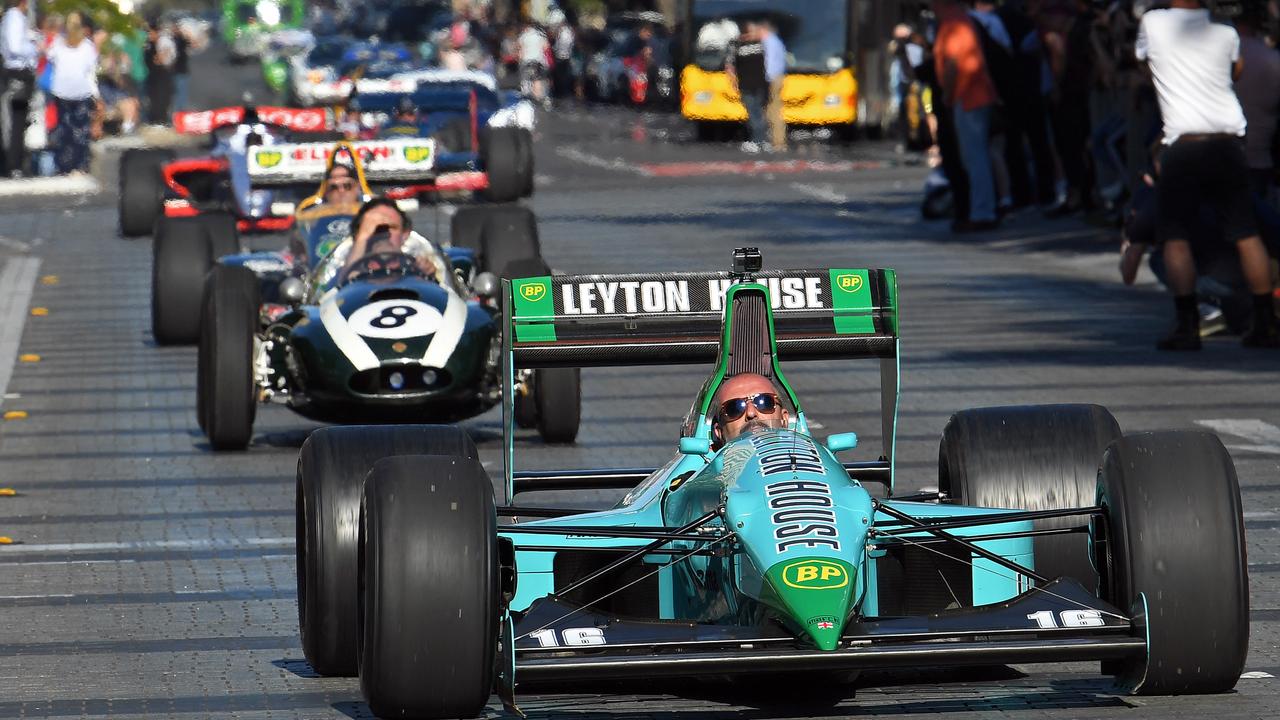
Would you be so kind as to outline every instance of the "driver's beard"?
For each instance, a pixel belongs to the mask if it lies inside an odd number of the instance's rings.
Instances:
[[[742,433],[750,432],[754,433],[774,429],[774,426],[766,421],[757,417],[757,418],[747,421],[743,428]]]

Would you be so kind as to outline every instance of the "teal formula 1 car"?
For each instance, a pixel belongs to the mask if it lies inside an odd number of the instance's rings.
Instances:
[[[516,683],[550,680],[587,688],[594,679],[805,673],[797,697],[862,669],[1097,660],[1123,692],[1158,694],[1212,693],[1232,689],[1241,673],[1248,644],[1248,589],[1239,491],[1232,461],[1216,436],[1197,432],[1122,434],[1108,411],[1093,404],[989,408],[956,412],[942,432],[937,491],[900,495],[894,457],[899,347],[896,278],[892,270],[840,269],[759,272],[759,254],[740,250],[732,273],[532,277],[505,284],[504,369],[510,391],[516,367],[715,363],[682,426],[678,453],[656,468],[539,472],[513,470],[513,403],[506,402],[504,505],[495,505],[493,487],[466,433],[451,427],[325,429],[312,435],[302,449],[298,472],[298,573],[301,634],[307,659],[320,674],[359,674],[362,691],[380,717],[440,718],[478,715],[494,693],[514,713]],[[852,433],[817,439],[783,373],[784,362],[834,358],[875,358],[881,368],[884,449],[876,460],[843,462],[836,456],[857,444]],[[789,427],[756,430],[715,446],[716,392],[727,377],[754,372],[772,380],[791,419]],[[625,488],[626,496],[607,511],[519,506],[512,498],[548,489]]]

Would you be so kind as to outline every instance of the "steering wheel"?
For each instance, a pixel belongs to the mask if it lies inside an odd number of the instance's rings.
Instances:
[[[430,279],[418,264],[418,259],[408,254],[397,252],[379,252],[365,255],[356,261],[346,273],[346,282],[357,280],[414,276]]]

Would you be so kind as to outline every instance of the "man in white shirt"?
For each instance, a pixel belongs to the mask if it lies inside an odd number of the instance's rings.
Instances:
[[[547,38],[536,25],[528,24],[518,37],[519,59],[522,79],[527,81],[528,88],[521,87],[523,91],[538,102],[549,101],[545,85],[549,73],[548,62],[548,55],[550,48]]]
[[[27,16],[28,0],[8,0],[8,8],[0,21],[0,55],[3,59],[4,85],[0,95],[0,140],[3,144],[4,160],[3,172],[6,176],[21,177],[26,166],[25,135],[30,100],[35,86],[34,70],[36,66],[39,51],[31,35]]]
[[[1155,84],[1163,120],[1164,146],[1156,192],[1159,215],[1157,229],[1178,319],[1172,332],[1156,344],[1159,350],[1200,350],[1198,303],[1195,292],[1196,269],[1189,240],[1203,203],[1211,205],[1222,219],[1222,239],[1236,244],[1246,282],[1254,298],[1253,325],[1242,340],[1246,347],[1280,348],[1273,303],[1269,256],[1257,230],[1243,145],[1246,128],[1245,115],[1231,85],[1242,69],[1239,37],[1234,29],[1211,22],[1208,11],[1196,0],[1173,0],[1170,9],[1149,11],[1142,16],[1135,50],[1137,59],[1147,63]]]

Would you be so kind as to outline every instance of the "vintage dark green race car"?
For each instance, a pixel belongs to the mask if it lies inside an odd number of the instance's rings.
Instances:
[[[492,483],[466,433],[455,427],[333,428],[315,432],[303,446],[298,467],[298,571],[300,627],[306,659],[322,675],[356,674],[374,713],[387,718],[453,718],[479,715],[493,693],[513,712],[516,682],[568,681],[588,692],[599,679],[793,674],[797,699],[853,691],[838,679],[868,668],[1095,661],[1118,680],[1118,691],[1151,694],[1214,693],[1234,687],[1248,651],[1248,587],[1240,497],[1233,462],[1216,435],[1181,431],[1123,434],[1108,411],[1092,404],[973,409],[954,414],[941,434],[938,477],[915,478],[914,486],[938,484],[940,490],[899,495],[895,460],[899,335],[896,275],[892,270],[840,268],[759,272],[759,254],[742,250],[732,273],[529,277],[507,285],[503,366],[508,391],[519,367],[707,363],[712,369],[680,429],[679,452],[656,468],[514,471],[511,403],[506,403],[504,505],[495,505]],[[782,370],[785,361],[873,357],[880,363],[883,449],[866,461],[840,461],[858,443],[850,432],[818,440]],[[724,438],[719,387],[744,372],[770,380],[790,421]],[[520,505],[512,500],[522,492],[628,487],[619,503],[606,510]]]

